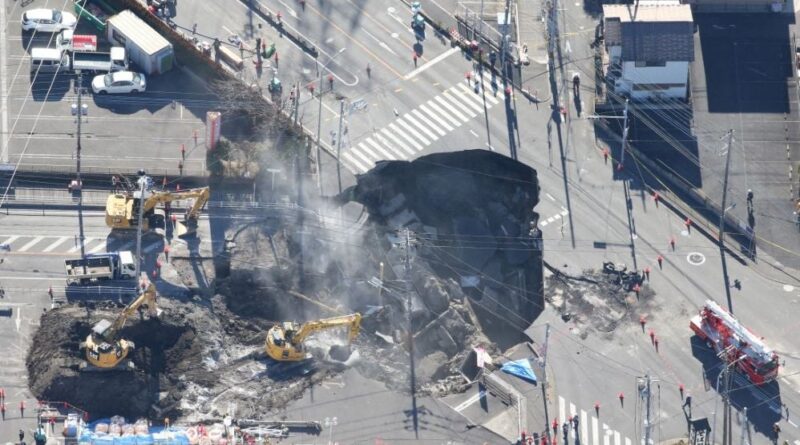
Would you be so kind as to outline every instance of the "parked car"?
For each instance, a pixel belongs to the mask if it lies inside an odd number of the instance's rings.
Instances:
[[[73,29],[77,22],[77,18],[72,13],[55,9],[38,8],[25,11],[22,16],[21,25],[23,31],[33,31],[53,33],[60,32],[66,29]]]
[[[119,71],[103,75],[99,75],[94,78],[92,82],[92,89],[95,94],[120,94],[145,92],[146,86],[146,80],[144,74],[128,71]]]

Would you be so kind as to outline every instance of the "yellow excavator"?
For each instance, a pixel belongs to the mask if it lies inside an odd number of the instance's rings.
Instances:
[[[132,302],[123,310],[113,323],[105,319],[100,321],[93,327],[91,332],[81,346],[85,351],[86,362],[81,364],[80,371],[102,371],[133,370],[133,364],[130,360],[126,360],[127,356],[136,347],[133,341],[117,338],[119,332],[124,326],[128,318],[141,308],[146,305],[148,314],[152,318],[157,318],[159,313],[156,301],[157,296],[155,287],[151,282],[146,289]]]
[[[139,208],[142,207],[142,226],[143,233],[163,225],[164,214],[156,211],[156,205],[186,199],[194,199],[193,205],[185,212],[183,223],[176,226],[176,236],[192,235],[196,232],[198,216],[201,210],[209,200],[210,192],[209,187],[204,187],[180,191],[167,191],[145,192],[150,194],[145,199],[141,199],[139,190],[128,191],[109,195],[106,206],[106,225],[114,231],[128,232],[137,230]]]
[[[311,355],[304,349],[304,341],[312,334],[319,331],[343,327],[348,327],[348,346],[358,336],[362,317],[360,313],[306,322],[301,324],[293,322],[284,322],[276,325],[269,329],[266,336],[265,347],[266,354],[271,358],[280,362],[297,362],[310,359]]]

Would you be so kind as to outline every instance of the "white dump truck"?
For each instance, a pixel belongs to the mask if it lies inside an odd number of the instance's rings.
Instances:
[[[131,279],[135,277],[135,265],[133,253],[129,251],[114,252],[88,255],[84,258],[65,260],[67,280],[67,285],[86,285],[94,282],[119,279]]]
[[[83,51],[71,51],[71,63],[70,67],[72,71],[80,70],[84,72],[99,73],[128,70],[128,62],[125,48],[121,47],[112,47],[109,52]]]

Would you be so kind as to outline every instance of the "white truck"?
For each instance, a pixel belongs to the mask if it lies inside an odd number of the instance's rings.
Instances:
[[[84,258],[65,260],[65,265],[68,285],[86,285],[94,282],[118,279],[131,279],[135,277],[135,265],[133,253],[129,251],[120,251],[101,254],[92,254],[88,255]]]
[[[175,56],[173,46],[164,37],[129,10],[125,10],[107,20],[107,40],[113,44],[124,46],[132,62],[137,65],[140,71],[148,75],[165,73],[173,68]]]
[[[56,38],[56,48],[63,50],[74,51],[97,51],[97,36],[93,35],[84,35],[74,34],[73,29],[68,29],[61,32]]]
[[[70,69],[73,71],[79,70],[92,73],[122,71],[128,69],[128,62],[125,48],[121,47],[112,47],[109,52],[83,51],[71,51],[70,64]]]

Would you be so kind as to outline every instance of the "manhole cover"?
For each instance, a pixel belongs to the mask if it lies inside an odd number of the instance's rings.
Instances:
[[[702,254],[697,252],[692,252],[687,255],[687,261],[691,264],[697,266],[701,265],[706,261],[706,257]]]

